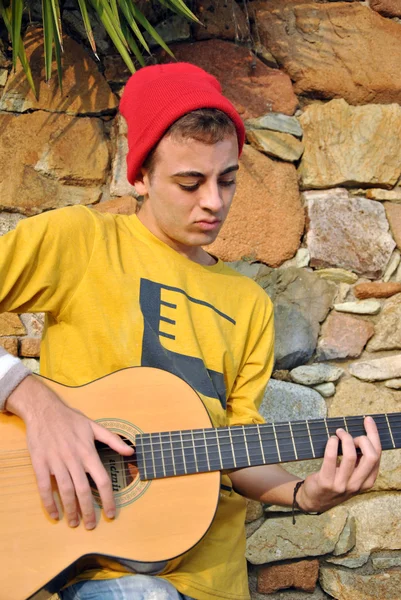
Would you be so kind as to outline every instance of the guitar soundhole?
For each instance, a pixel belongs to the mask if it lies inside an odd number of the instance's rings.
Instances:
[[[136,459],[136,452],[131,456],[125,457],[117,453],[104,443],[96,442],[96,447],[100,458],[111,480],[113,490],[116,494],[127,488],[139,477],[139,472]],[[88,476],[92,489],[97,493],[97,488],[95,483],[90,476]],[[129,445],[135,448],[130,440],[122,436],[120,437]]]

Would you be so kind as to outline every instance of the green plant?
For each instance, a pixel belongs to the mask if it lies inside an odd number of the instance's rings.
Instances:
[[[135,0],[77,0],[89,42],[96,57],[97,52],[89,15],[89,11],[93,8],[131,73],[135,71],[134,63],[131,57],[135,56],[140,65],[144,65],[143,51],[150,53],[149,47],[142,33],[147,32],[162,48],[173,57],[172,53],[155,29],[136,5]],[[59,84],[62,88],[62,54],[63,50],[62,23],[60,7],[60,0],[42,0],[45,67],[45,80],[50,80],[52,72],[53,50],[57,66]],[[19,58],[31,88],[36,95],[34,82],[21,35],[22,19],[25,6],[24,0],[0,0],[0,15],[4,22],[11,40],[13,68],[15,69]],[[182,0],[158,0],[160,4],[178,14],[182,15],[191,20],[200,22]]]

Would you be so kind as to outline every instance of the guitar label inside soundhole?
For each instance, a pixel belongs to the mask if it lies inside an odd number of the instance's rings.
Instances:
[[[110,478],[115,498],[116,506],[120,507],[132,503],[142,496],[151,483],[151,481],[141,481],[136,461],[135,442],[135,436],[143,432],[133,424],[119,419],[102,419],[97,421],[98,423],[117,434],[130,446],[134,449],[134,453],[130,456],[123,456],[119,454],[106,445],[100,442],[96,442],[96,446],[101,460]],[[92,478],[88,476],[94,498],[99,505],[101,505],[100,495]]]

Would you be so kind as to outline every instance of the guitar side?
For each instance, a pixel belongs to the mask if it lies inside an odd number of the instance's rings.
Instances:
[[[117,569],[129,570],[131,561],[156,562],[175,558],[194,546],[206,533],[213,519],[217,506],[220,484],[220,473],[216,472],[168,478],[147,482],[133,481],[126,488],[115,493],[117,508],[117,518],[111,521],[105,517],[95,496],[97,527],[89,532],[81,525],[75,529],[69,528],[64,518],[56,522],[48,517],[41,504],[26,445],[24,423],[14,415],[0,415],[0,559],[2,567],[0,571],[0,600],[24,600],[28,598],[43,599],[53,592],[68,575],[94,563],[113,563]],[[184,382],[172,375],[157,369],[140,367],[125,369],[81,387],[69,387],[43,380],[71,406],[77,408],[89,416],[128,438],[135,437],[135,431],[151,432],[210,427],[211,423],[206,410],[196,393]],[[55,488],[55,496],[62,516],[62,508]]]

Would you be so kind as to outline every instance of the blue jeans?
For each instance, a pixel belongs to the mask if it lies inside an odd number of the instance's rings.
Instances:
[[[193,600],[193,599],[180,593],[166,580],[152,576],[138,574],[134,576],[125,576],[120,578],[108,580],[95,580],[79,582],[68,587],[60,593],[61,600]]]

